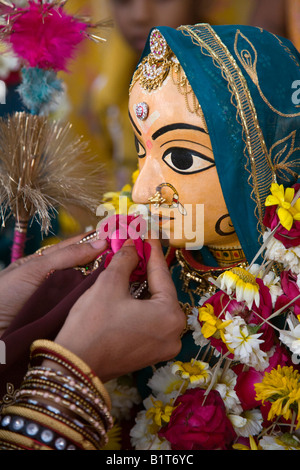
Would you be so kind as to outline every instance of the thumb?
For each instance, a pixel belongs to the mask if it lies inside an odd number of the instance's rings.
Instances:
[[[106,290],[110,290],[113,297],[119,294],[124,295],[128,295],[129,291],[128,289],[130,276],[138,264],[138,255],[134,243],[130,238],[123,245],[121,249],[115,253],[109,265],[98,278],[96,282],[98,286],[103,283]]]

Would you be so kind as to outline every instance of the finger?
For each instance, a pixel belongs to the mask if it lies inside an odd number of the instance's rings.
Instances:
[[[106,290],[112,290],[113,296],[121,294],[119,296],[129,295],[129,282],[131,274],[137,266],[138,262],[138,256],[133,240],[127,240],[119,251],[115,253],[110,263],[103,273],[99,277],[97,281],[97,286],[99,289],[99,285],[104,286]]]
[[[177,293],[168,267],[164,257],[160,242],[159,240],[150,240],[152,239],[146,241],[151,245],[151,252],[147,267],[148,287],[151,294],[154,295],[161,294],[161,293],[177,297]]]
[[[78,235],[64,240],[54,244],[46,245],[38,250],[34,253],[25,257],[21,258],[8,266],[5,270],[6,273],[14,269],[15,269],[24,264],[39,256],[43,255],[43,256],[52,254],[56,251],[71,245],[77,244],[83,242],[84,244],[87,239],[86,243],[91,242],[90,236],[97,232],[93,231],[85,234]]]
[[[76,267],[77,266],[83,266],[95,260],[106,249],[107,245],[106,240],[97,240],[93,242],[81,244],[75,243],[63,247],[52,252],[46,250],[42,256],[32,258],[28,263],[24,264],[23,268],[32,272],[33,267],[38,276],[42,276],[53,270],[59,270]]]

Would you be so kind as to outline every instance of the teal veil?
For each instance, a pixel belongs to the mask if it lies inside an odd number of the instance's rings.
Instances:
[[[247,259],[250,263],[262,243],[264,207],[265,200],[269,193],[272,182],[289,186],[297,182],[300,158],[300,55],[290,41],[276,36],[260,28],[234,25],[213,27],[207,24],[199,24],[192,26],[182,26],[176,30],[168,27],[157,28],[179,61],[202,108],[211,140],[217,169],[226,204],[233,224]],[[149,40],[143,53],[142,60],[150,51]]]

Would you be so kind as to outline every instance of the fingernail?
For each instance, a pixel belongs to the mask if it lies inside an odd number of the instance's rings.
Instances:
[[[133,240],[129,238],[130,239],[128,239],[124,242],[123,246],[135,246],[134,242]]]
[[[94,249],[99,250],[103,249],[105,248],[107,243],[106,240],[101,239],[97,239],[99,240],[96,240],[90,243],[90,244]]]

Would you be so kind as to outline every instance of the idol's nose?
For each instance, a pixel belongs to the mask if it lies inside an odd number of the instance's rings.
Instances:
[[[160,184],[164,182],[164,179],[159,162],[149,156],[148,156],[143,166],[140,170],[139,175],[137,179],[133,188],[132,195],[133,202],[137,204],[147,204],[151,203],[151,200],[155,195]]]

